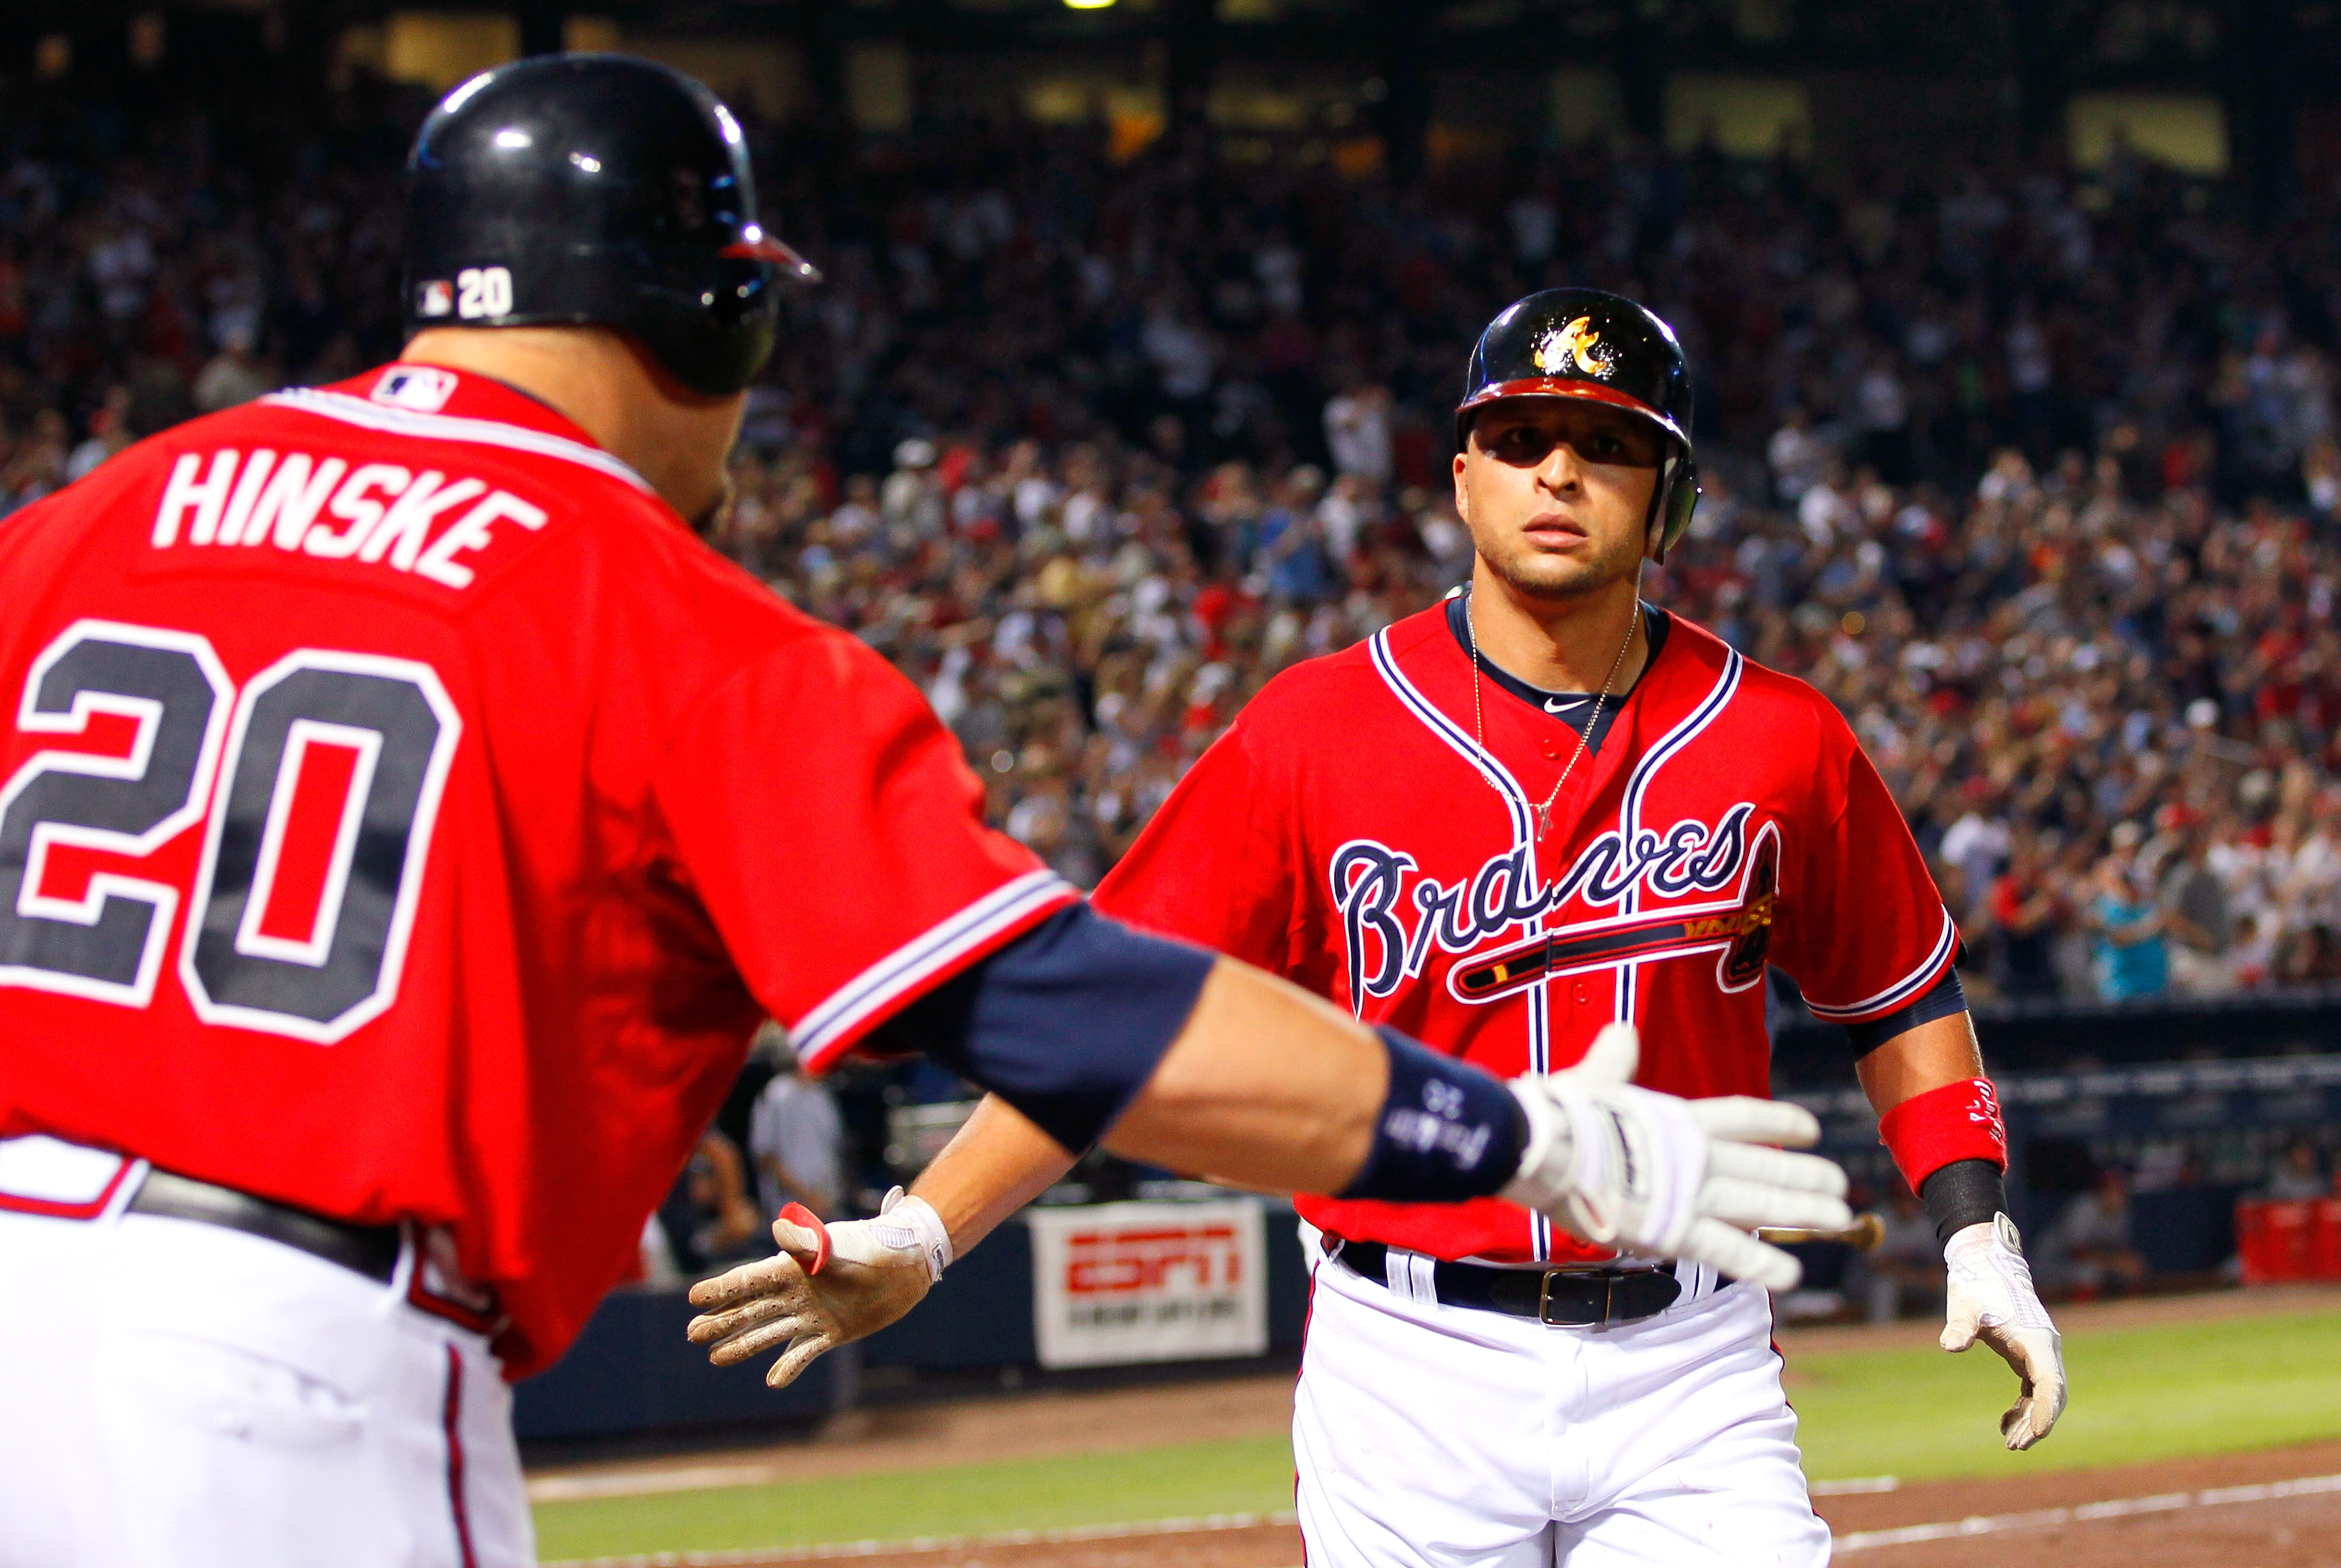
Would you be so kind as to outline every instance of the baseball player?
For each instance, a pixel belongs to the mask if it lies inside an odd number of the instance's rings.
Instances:
[[[1518,1086],[1345,1015],[1278,980],[1109,921],[980,817],[981,787],[911,685],[852,638],[799,614],[702,545],[688,524],[718,507],[744,395],[776,333],[776,289],[812,270],[761,229],[740,127],[698,84],[639,60],[579,55],[517,64],[458,87],[425,122],[413,153],[406,358],[334,387],[292,391],[167,432],[0,526],[0,1565],[519,1564],[533,1554],[503,1381],[552,1362],[633,1259],[642,1223],[710,1118],[764,1015],[783,1023],[813,1071],[861,1046],[925,1052],[998,1092],[1050,1137],[1284,1186],[1420,1200],[1509,1194],[1542,1213],[1575,1205],[1635,1243],[1729,1263],[1758,1246],[1736,1224],[1831,1223],[1842,1176],[1825,1162],[1747,1144],[1810,1137],[1810,1120],[1728,1099],[1698,1106],[1579,1072]],[[946,1244],[920,1204],[892,1220],[915,1248]]]
[[[1680,538],[1698,498],[1684,357],[1666,324],[1633,302],[1589,289],[1535,294],[1495,317],[1471,355],[1459,420],[1454,495],[1478,551],[1469,589],[1347,651],[1304,664],[1270,683],[1194,767],[1094,898],[1101,910],[1247,958],[1374,1023],[1397,1025],[1501,1075],[1637,1069],[1639,1082],[1686,1096],[1767,1093],[1766,965],[1793,974],[1818,1015],[1845,1024],[1898,1168],[1924,1196],[1950,1270],[1947,1350],[1989,1342],[2024,1379],[2001,1428],[2010,1449],[2044,1438],[2065,1403],[2059,1349],[2004,1210],[2004,1134],[1952,966],[1958,937],[1892,798],[1835,709],[1806,684],[1750,663],[1706,630],[1640,601],[1639,570]],[[1764,1292],[1698,1261],[1669,1263],[1629,1244],[1603,1246],[1500,1199],[1449,1208],[1317,1196],[1300,1201],[1315,1282],[1294,1425],[1300,1517],[1312,1568],[1522,1568],[1550,1563],[1824,1563],[1830,1543],[1807,1497]],[[711,1311],[692,1331],[724,1361],[788,1343],[775,1378],[885,1319],[918,1267],[850,1224],[775,1231],[799,1261],[748,1265],[693,1293]],[[1042,1131],[991,1102],[917,1185],[962,1249],[1064,1168]],[[802,1273],[824,1242],[857,1267]]]

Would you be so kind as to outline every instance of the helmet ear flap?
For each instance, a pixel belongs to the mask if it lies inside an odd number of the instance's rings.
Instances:
[[[1667,554],[1687,531],[1701,494],[1696,459],[1686,444],[1679,444],[1660,469],[1659,494],[1655,497],[1646,554],[1654,563],[1663,564]]]

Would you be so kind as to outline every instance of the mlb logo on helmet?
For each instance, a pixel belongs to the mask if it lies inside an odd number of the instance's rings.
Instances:
[[[425,317],[443,316],[451,314],[453,306],[453,285],[448,280],[430,280],[417,285],[416,315]]]

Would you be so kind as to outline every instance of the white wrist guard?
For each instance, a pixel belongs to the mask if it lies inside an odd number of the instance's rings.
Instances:
[[[866,1222],[872,1240],[886,1248],[918,1251],[926,1262],[931,1282],[938,1281],[955,1255],[947,1228],[933,1207],[925,1199],[907,1194],[899,1185],[888,1193],[878,1217]]]

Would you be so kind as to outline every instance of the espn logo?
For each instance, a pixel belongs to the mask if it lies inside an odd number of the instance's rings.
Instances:
[[[1239,1284],[1243,1268],[1242,1248],[1234,1224],[1211,1223],[1190,1226],[1149,1226],[1142,1228],[1100,1228],[1075,1232],[1067,1236],[1064,1285],[1068,1296],[1080,1297],[1155,1291],[1180,1286],[1195,1292],[1225,1291]]]

